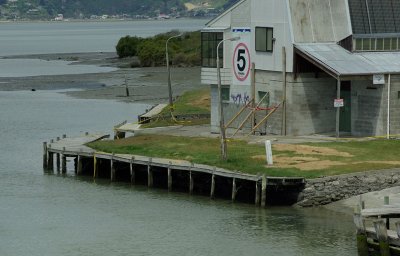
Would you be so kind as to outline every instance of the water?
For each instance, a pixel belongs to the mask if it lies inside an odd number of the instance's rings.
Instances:
[[[54,22],[32,23],[0,23],[0,56],[49,53],[65,53],[88,52],[108,52],[115,51],[115,46],[120,38],[127,35],[134,35],[142,37],[147,37],[177,29],[181,31],[190,31],[199,30],[204,27],[207,20],[201,19],[172,19],[170,20],[116,21],[114,22]]]
[[[184,193],[169,193],[165,190],[149,189],[145,187],[99,180],[75,176],[71,171],[67,176],[42,174],[42,142],[63,135],[74,136],[85,132],[106,131],[110,132],[113,125],[127,119],[132,121],[149,106],[142,104],[132,104],[103,100],[81,100],[68,97],[55,91],[13,91],[0,93],[0,255],[101,255],[261,255],[356,255],[352,217],[321,209],[297,209],[286,207],[262,209],[249,205],[220,200],[213,201],[201,196],[190,196]]]

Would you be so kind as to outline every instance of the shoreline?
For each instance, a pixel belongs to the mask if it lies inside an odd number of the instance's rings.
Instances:
[[[127,58],[119,59],[115,52],[85,52],[81,53],[32,54],[24,55],[18,55],[2,56],[1,59],[37,59],[51,61],[55,60],[60,61],[72,61],[71,65],[93,65],[103,67],[114,67],[118,70],[105,73],[96,73],[61,75],[46,75],[26,77],[14,77],[0,78],[0,91],[34,90],[38,91],[42,90],[79,89],[76,91],[69,91],[64,93],[75,98],[86,99],[108,99],[129,102],[143,102],[152,104],[159,103],[165,103],[168,99],[167,76],[166,67],[134,68],[129,67],[131,62],[135,62],[137,58]],[[187,91],[206,87],[206,85],[202,85],[200,79],[200,67],[190,67],[182,68],[174,67],[171,69],[172,79],[172,88],[174,97],[178,96]],[[130,92],[130,96],[126,98],[125,91],[125,80],[127,84]]]

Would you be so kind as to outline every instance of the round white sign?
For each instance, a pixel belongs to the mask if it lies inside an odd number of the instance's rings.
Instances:
[[[250,71],[250,63],[251,63],[249,50],[246,44],[244,43],[238,43],[234,51],[232,63],[233,63],[233,70],[236,77],[239,81],[244,81],[249,77]]]

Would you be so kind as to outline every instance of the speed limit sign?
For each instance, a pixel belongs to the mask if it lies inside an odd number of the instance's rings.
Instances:
[[[248,79],[250,72],[250,63],[251,63],[249,50],[247,46],[244,42],[239,42],[236,46],[234,50],[232,64],[233,62],[233,70],[234,74],[238,81],[244,82]]]

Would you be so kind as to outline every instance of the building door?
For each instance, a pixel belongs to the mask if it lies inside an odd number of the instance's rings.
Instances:
[[[351,132],[351,86],[350,81],[344,81],[342,82],[341,83],[341,98],[342,98],[344,102],[344,106],[340,110],[340,127],[339,127],[341,132]]]

